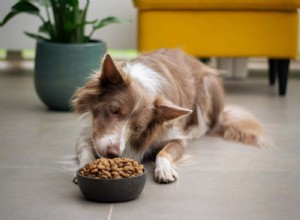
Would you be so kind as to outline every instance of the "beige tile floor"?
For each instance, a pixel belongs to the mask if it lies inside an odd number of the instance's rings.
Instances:
[[[82,196],[77,186],[71,182],[72,177],[71,164],[61,163],[71,161],[70,156],[74,155],[74,143],[81,126],[79,120],[71,113],[47,111],[34,92],[32,68],[2,68],[0,74],[0,219],[9,220],[86,219],[100,220],[113,219],[123,220],[132,219],[162,219],[247,220],[259,219],[282,220],[295,220],[300,218],[300,79],[294,78],[289,81],[288,93],[286,97],[277,97],[277,87],[271,88],[267,85],[267,79],[263,77],[248,79],[244,81],[226,81],[227,102],[241,105],[252,111],[264,122],[265,126],[277,144],[278,148],[266,149],[258,149],[237,144],[224,142],[220,139],[207,137],[190,142],[187,152],[192,158],[186,163],[178,167],[180,178],[176,183],[165,185],[155,184],[152,175],[153,167],[150,163],[146,165],[149,171],[145,188],[142,194],[137,200],[125,203],[103,204],[86,201]]]

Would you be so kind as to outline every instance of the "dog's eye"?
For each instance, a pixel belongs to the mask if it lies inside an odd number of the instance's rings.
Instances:
[[[143,128],[140,126],[136,126],[135,128],[134,126],[134,131],[137,132],[141,130]]]
[[[110,106],[110,111],[111,113],[116,115],[119,114],[120,110],[120,109],[116,107]]]

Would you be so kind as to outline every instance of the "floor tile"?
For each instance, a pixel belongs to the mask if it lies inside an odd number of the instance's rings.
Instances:
[[[12,220],[21,219],[25,220],[42,219],[53,219],[60,220],[71,219],[75,220],[88,219],[107,219],[109,214],[110,204],[102,204],[86,201],[80,192],[78,186],[71,182],[71,174],[60,169],[34,168],[0,168],[1,181],[0,182],[0,193],[1,197],[0,202],[0,219]]]
[[[254,113],[264,124],[266,130],[276,145],[276,147],[261,149],[240,144],[226,142],[220,138],[207,137],[189,142],[185,158],[177,163],[180,179],[172,184],[156,184],[153,177],[154,163],[146,163],[148,174],[145,189],[137,200],[123,203],[107,204],[90,202],[84,199],[78,187],[71,182],[74,171],[77,167],[74,157],[74,146],[76,138],[82,126],[79,119],[72,113],[48,111],[35,94],[32,69],[13,68],[8,70],[1,69],[0,76],[0,179],[0,219],[10,220],[21,219],[96,219],[120,219],[124,220],[141,219],[170,219],[174,220],[187,219],[224,220],[228,219],[259,220],[291,220],[298,219],[300,215],[300,162],[299,158],[300,152],[299,144],[300,116],[300,82],[299,78],[290,78],[286,97],[277,96],[277,87],[269,87],[266,79],[262,77],[243,80],[225,80],[226,103],[239,105]]]

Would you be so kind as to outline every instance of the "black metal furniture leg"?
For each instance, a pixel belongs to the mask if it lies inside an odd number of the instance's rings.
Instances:
[[[269,85],[271,86],[275,84],[276,80],[276,76],[277,64],[277,60],[275,59],[268,59],[269,67]]]
[[[286,93],[287,83],[289,72],[289,68],[290,60],[288,59],[278,59],[277,62],[277,69],[279,85],[279,95],[284,96]]]

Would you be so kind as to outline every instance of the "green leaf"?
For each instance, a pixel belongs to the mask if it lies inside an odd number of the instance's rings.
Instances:
[[[27,32],[23,32],[26,33],[24,34],[32,38],[39,40],[44,40],[48,41],[50,40],[45,37],[37,34]]]
[[[94,28],[92,29],[96,30],[102,28],[111,24],[118,23],[123,23],[128,22],[130,21],[126,19],[122,19],[115,17],[108,17],[103,19],[92,27]]]
[[[42,24],[39,28],[39,32],[46,33],[50,35],[51,31],[52,31],[52,27],[50,22],[48,20],[47,22]]]
[[[13,6],[11,11],[24,12],[26,13],[37,14],[39,13],[39,9],[31,3],[30,3],[26,1],[21,1],[17,3]]]
[[[89,42],[90,41],[90,37],[88,36],[84,36],[83,38],[83,42]]]
[[[46,7],[50,7],[51,5],[49,0],[23,0],[21,1],[33,2],[33,3],[37,2],[42,6]]]
[[[38,15],[39,13],[39,9],[32,4],[26,1],[21,1],[17,3],[12,7],[10,12],[8,13],[0,24],[1,24],[2,27],[4,25],[15,16],[20,13],[25,13],[34,14]]]
[[[4,26],[4,24],[5,24],[16,15],[20,13],[18,12],[12,11],[8,13],[0,24],[0,26]]]
[[[75,23],[68,22],[64,25],[64,29],[68,31],[72,31],[77,29],[77,28],[85,26],[87,24],[94,24],[99,20],[96,20],[92,21],[87,21],[83,23],[73,24]]]
[[[78,4],[78,0],[65,0],[65,3],[70,5],[73,6],[77,4]]]

